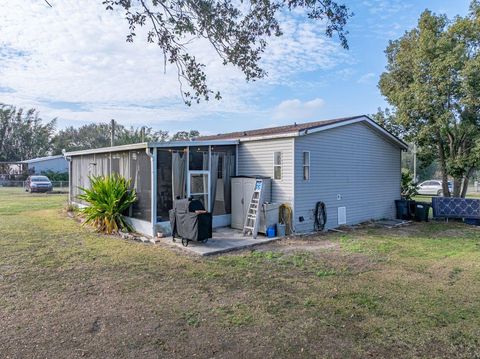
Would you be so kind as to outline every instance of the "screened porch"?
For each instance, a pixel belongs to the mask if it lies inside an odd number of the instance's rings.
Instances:
[[[192,198],[200,200],[206,209],[214,214],[214,227],[230,225],[231,201],[231,177],[236,175],[236,144],[204,144],[192,142],[185,146],[175,146],[175,142],[154,148],[156,161],[156,186],[157,190],[156,197],[156,222],[165,233],[169,231],[169,211],[173,206],[173,199]]]
[[[153,236],[159,231],[170,234],[169,210],[173,208],[173,199],[190,197],[200,200],[206,209],[213,213],[213,227],[226,226],[230,224],[231,202],[231,177],[236,175],[236,161],[237,141],[184,141],[186,142],[144,143],[65,153],[65,157],[69,160],[70,184],[70,202],[82,205],[86,205],[79,197],[83,188],[90,188],[89,176],[105,176],[116,173],[130,180],[131,186],[137,192],[137,201],[125,214],[138,232]]]

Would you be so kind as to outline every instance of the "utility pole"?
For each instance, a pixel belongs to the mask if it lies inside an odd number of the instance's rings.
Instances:
[[[111,119],[111,135],[110,144],[112,148],[114,145],[115,126],[115,120],[113,119]]]
[[[417,183],[417,150],[416,143],[414,143],[413,146],[413,170],[414,182]]]
[[[141,129],[141,141],[142,143],[145,142],[145,126],[142,126]]]

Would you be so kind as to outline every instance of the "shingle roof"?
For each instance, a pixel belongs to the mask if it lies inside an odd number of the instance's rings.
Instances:
[[[342,118],[318,121],[303,123],[274,127],[251,130],[234,132],[207,136],[200,136],[194,140],[209,140],[232,139],[238,139],[250,137],[267,136],[286,134],[298,132],[299,131],[315,129],[325,126],[343,122],[360,118],[365,116],[357,116]]]

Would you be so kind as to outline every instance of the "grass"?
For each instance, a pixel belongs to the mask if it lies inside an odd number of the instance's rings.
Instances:
[[[413,200],[421,202],[424,202],[431,203],[432,195],[418,195],[414,197],[413,196]],[[473,192],[469,192],[466,196],[466,198],[469,198],[480,199],[480,193]]]
[[[330,234],[282,241],[256,250],[205,259],[188,256],[163,246],[153,246],[96,234],[63,213],[66,197],[61,195],[31,195],[12,189],[0,189],[0,351],[3,357],[110,357],[183,358],[187,357],[256,358],[353,358],[376,357],[436,358],[445,357],[470,358],[480,357],[480,230],[458,223],[424,223],[392,230],[370,227],[341,234]]]

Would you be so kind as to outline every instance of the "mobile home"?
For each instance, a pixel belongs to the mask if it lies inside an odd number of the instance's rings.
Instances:
[[[66,153],[70,175],[70,201],[82,205],[78,197],[81,187],[88,187],[88,176],[117,173],[131,180],[138,195],[138,202],[130,209],[128,218],[137,231],[152,236],[158,231],[169,233],[168,211],[172,208],[174,198],[194,197],[201,200],[206,208],[213,213],[213,227],[231,226],[232,221],[232,207],[237,209],[239,196],[232,195],[232,178],[241,176],[271,178],[268,199],[274,203],[290,205],[292,212],[293,231],[300,233],[313,231],[315,207],[319,201],[325,204],[327,216],[326,228],[334,228],[344,224],[349,225],[372,219],[395,218],[394,200],[400,199],[401,152],[407,148],[406,144],[366,116],[353,117],[199,137],[193,141],[156,143],[142,143]]]

